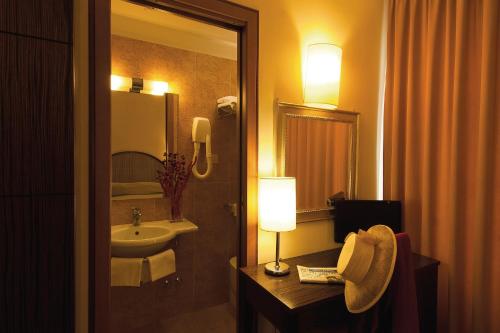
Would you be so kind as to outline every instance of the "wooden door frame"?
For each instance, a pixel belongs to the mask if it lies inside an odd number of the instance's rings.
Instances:
[[[89,168],[89,332],[102,333],[109,333],[110,295],[110,196],[111,164],[110,131],[111,127],[110,106],[110,82],[111,65],[110,42],[110,0],[89,0],[89,151],[90,155]],[[223,0],[136,0],[135,2],[163,9],[204,22],[239,31],[239,70],[241,106],[241,173],[240,182],[242,206],[241,210],[239,267],[257,264],[257,197],[258,175],[258,71],[259,12],[255,10]]]

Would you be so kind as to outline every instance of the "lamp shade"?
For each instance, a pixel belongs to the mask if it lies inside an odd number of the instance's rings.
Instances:
[[[334,44],[321,43],[308,46],[307,60],[305,72],[306,78],[305,78],[304,101],[307,104],[325,104],[334,106],[338,106],[341,66],[342,50]]]
[[[259,179],[259,221],[261,229],[268,231],[281,232],[294,230],[296,227],[296,182],[294,177],[268,177]]]

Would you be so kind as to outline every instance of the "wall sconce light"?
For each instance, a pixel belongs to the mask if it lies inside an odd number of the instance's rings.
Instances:
[[[168,92],[168,83],[166,82],[160,81],[156,81],[144,80],[143,83],[143,92],[148,93],[154,95],[159,95],[159,96],[163,95]]]
[[[280,241],[280,232],[291,231],[296,228],[296,180],[292,177],[267,177],[259,179],[259,221],[261,230],[276,232],[276,260],[265,265],[265,273],[270,275],[281,276],[289,273],[289,267],[286,263],[281,263],[279,259]]]
[[[111,90],[116,91],[124,91],[138,93],[144,93],[148,94],[161,96],[168,92],[168,83],[163,81],[158,81],[146,80],[139,78],[129,78],[116,75],[111,75]]]
[[[120,76],[116,75],[111,75],[111,90],[116,91],[129,91],[129,90],[132,85],[132,79],[130,78]]]
[[[334,108],[338,107],[341,66],[342,50],[336,45],[325,43],[309,44],[307,56],[305,85],[304,94],[304,104],[317,105],[329,108]]]

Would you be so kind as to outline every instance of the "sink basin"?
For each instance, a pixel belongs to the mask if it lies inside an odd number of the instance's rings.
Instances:
[[[168,242],[176,236],[176,232],[171,228],[159,225],[148,225],[144,223],[138,226],[128,225],[121,225],[113,226],[111,230],[111,248],[112,256],[117,257],[126,257],[139,258],[153,255],[165,248]]]

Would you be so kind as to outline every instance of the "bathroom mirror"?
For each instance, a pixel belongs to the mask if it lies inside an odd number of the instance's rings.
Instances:
[[[339,192],[344,192],[346,199],[356,199],[357,142],[359,113],[354,112],[319,108],[280,102],[276,102],[278,120],[277,133],[277,159],[278,175],[296,177],[297,187],[297,222],[303,222],[320,220],[329,218],[329,209],[326,202],[329,197]]]
[[[162,191],[157,178],[157,172],[162,166],[161,161],[166,151],[176,151],[176,141],[175,137],[178,111],[178,96],[174,94],[155,95],[122,91],[111,91],[112,103],[111,113],[112,121],[112,193],[113,199],[123,198],[132,195],[161,195]]]

